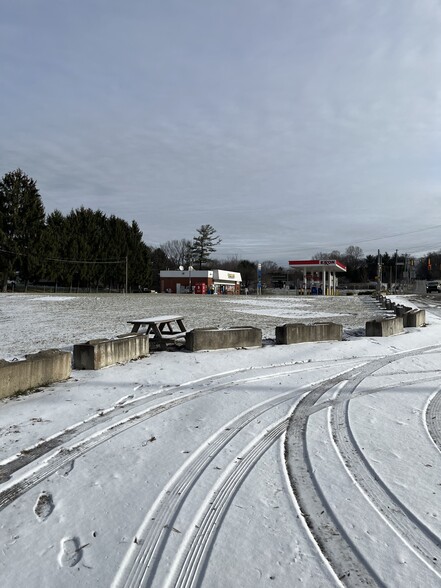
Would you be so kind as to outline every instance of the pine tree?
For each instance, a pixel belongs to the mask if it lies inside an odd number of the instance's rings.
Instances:
[[[2,275],[2,290],[6,291],[8,278],[13,276],[17,270],[26,282],[36,276],[41,269],[42,260],[43,236],[45,224],[45,212],[41,197],[34,180],[26,175],[20,168],[4,175],[0,183],[0,271]]]
[[[201,226],[197,231],[198,235],[193,238],[193,242],[191,248],[191,252],[193,260],[201,270],[203,265],[208,263],[210,260],[210,254],[216,250],[215,246],[221,242],[221,238],[216,234],[216,230],[209,224]]]

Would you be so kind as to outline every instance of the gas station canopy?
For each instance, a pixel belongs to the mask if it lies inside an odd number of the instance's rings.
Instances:
[[[306,293],[309,285],[311,288],[311,293],[321,293],[331,295],[335,294],[337,282],[336,277],[336,272],[346,272],[346,266],[337,260],[295,260],[289,261],[289,265],[294,268],[303,270],[303,293]],[[321,281],[318,288],[314,284]],[[317,275],[321,273],[321,279]]]
[[[289,261],[289,265],[293,266],[299,269],[308,269],[312,271],[317,271],[324,270],[337,272],[336,271],[346,272],[347,269],[346,266],[337,260],[296,260],[292,261]]]

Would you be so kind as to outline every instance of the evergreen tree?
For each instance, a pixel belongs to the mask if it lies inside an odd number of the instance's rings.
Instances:
[[[198,265],[199,269],[202,269],[202,266],[210,261],[210,254],[216,250],[215,246],[221,242],[221,238],[216,234],[216,230],[209,224],[201,226],[197,231],[198,235],[193,238],[193,242],[191,248],[191,254],[194,262]]]
[[[42,261],[43,233],[45,225],[45,213],[43,204],[35,181],[24,173],[20,168],[4,175],[0,183],[0,271],[2,275],[2,290],[6,291],[8,278],[14,276],[14,272],[20,272],[21,277],[26,281],[37,276],[41,269]]]
[[[373,282],[377,279],[378,264],[378,260],[377,256],[371,255],[367,255],[365,261],[366,273],[366,277],[365,281]]]
[[[168,259],[162,248],[158,247],[152,251],[151,256],[151,288],[159,292],[161,291],[160,276],[160,271],[166,267]]]
[[[44,248],[46,260],[45,265],[45,276],[56,284],[62,284],[66,282],[69,273],[66,267],[66,262],[59,261],[67,258],[67,222],[61,211],[57,210],[47,216],[46,223],[46,227],[44,235]]]
[[[257,280],[257,263],[247,260],[240,260],[237,267],[237,271],[240,272],[242,280],[242,286],[247,288],[251,286],[256,284]]]
[[[129,272],[129,279],[130,289],[134,291],[143,290],[144,287],[151,288],[152,279],[151,274],[151,249],[143,243],[142,238],[143,235],[136,221],[132,221],[131,226],[128,226],[129,231],[128,238],[128,246],[127,253]]]
[[[100,270],[91,262],[101,259],[106,256],[106,243],[103,237],[106,221],[106,216],[101,210],[96,211],[82,206],[78,209],[72,210],[66,218],[66,231],[62,237],[64,244],[59,243],[60,251],[64,253],[61,257],[67,260],[64,264],[70,287],[77,286],[92,288],[92,284],[97,286]]]

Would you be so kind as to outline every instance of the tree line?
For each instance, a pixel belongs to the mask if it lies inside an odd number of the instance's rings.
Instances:
[[[257,280],[257,261],[237,258],[217,259],[212,256],[221,240],[213,226],[206,224],[197,229],[195,237],[170,240],[157,247],[148,246],[143,240],[143,235],[136,221],[129,223],[121,218],[82,206],[65,215],[58,210],[46,215],[42,199],[35,180],[27,176],[20,168],[5,174],[0,182],[0,288],[6,292],[8,280],[19,280],[25,284],[46,282],[56,286],[94,290],[103,288],[112,291],[160,290],[159,273],[161,269],[214,268],[240,272],[244,287],[254,288]],[[383,253],[381,257],[382,280],[394,282],[395,278],[402,279],[407,271],[407,278],[441,279],[441,251],[435,251],[418,260],[405,255]],[[376,280],[378,272],[378,256],[364,255],[360,247],[352,246],[343,251],[317,252],[313,259],[338,259],[347,266],[346,282],[363,283]],[[290,280],[286,270],[273,261],[267,260],[261,263],[262,286],[286,285]]]
[[[30,282],[47,282],[71,288],[105,288],[111,290],[138,289],[142,286],[151,288],[159,282],[154,278],[167,261],[161,249],[150,247],[143,242],[143,235],[136,221],[128,222],[114,215],[108,216],[99,210],[94,211],[83,206],[64,215],[58,210],[46,215],[36,182],[18,169],[4,175],[0,183],[0,269],[2,290],[6,291],[8,280],[18,279],[26,284]]]
[[[370,255],[364,256],[362,249],[357,246],[350,246],[342,253],[336,249],[328,253],[322,252],[316,254],[313,259],[337,259],[343,262],[347,267],[347,272],[344,277],[338,280],[342,283],[366,283],[378,280],[384,283],[392,284],[412,281],[416,279],[425,280],[432,280],[441,279],[441,250],[429,252],[420,258],[416,258],[406,253],[398,253],[397,249],[394,253],[380,252],[376,255]]]
[[[178,253],[173,250],[173,241],[158,247],[152,247],[143,242],[143,235],[136,221],[128,222],[114,215],[108,216],[100,210],[93,210],[82,206],[65,215],[59,209],[47,215],[35,180],[18,168],[4,175],[0,182],[0,286],[3,292],[7,290],[8,281],[21,281],[26,289],[29,283],[48,283],[57,287],[67,287],[71,290],[78,289],[120,291],[132,291],[159,290],[159,272],[163,269],[178,269],[179,265],[189,263],[200,269],[211,263],[211,255],[221,240],[212,226],[208,224],[200,226],[192,240],[181,240],[178,247],[183,247],[184,251]]]

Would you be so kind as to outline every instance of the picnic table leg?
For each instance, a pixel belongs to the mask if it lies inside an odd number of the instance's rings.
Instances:
[[[181,332],[185,332],[185,330],[186,330],[182,320],[180,319],[179,319],[176,321],[181,331]]]
[[[164,323],[160,324],[159,329],[161,333],[164,333],[166,329],[167,328],[168,328],[168,332],[173,333],[173,328],[171,322],[166,322],[168,323]]]
[[[154,335],[153,339],[156,341],[161,341],[162,339],[162,333],[159,327],[155,324],[151,324],[151,331],[152,331]]]

